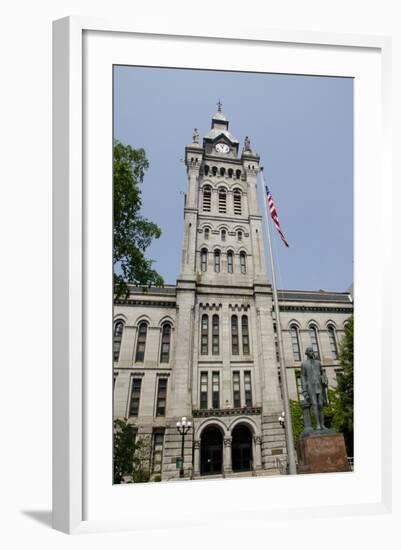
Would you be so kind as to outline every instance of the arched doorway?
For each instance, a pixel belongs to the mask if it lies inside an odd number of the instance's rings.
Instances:
[[[201,475],[222,474],[223,456],[223,439],[221,431],[215,426],[211,426],[204,429],[201,436],[201,460],[200,469]]]
[[[253,455],[252,432],[245,424],[239,424],[233,429],[232,436],[232,468],[234,472],[251,470],[253,465]]]

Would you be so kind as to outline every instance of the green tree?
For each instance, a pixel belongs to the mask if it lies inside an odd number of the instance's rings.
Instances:
[[[135,440],[135,428],[125,420],[117,419],[114,422],[113,470],[114,468],[113,478],[115,484],[120,484],[127,480],[135,482],[146,482],[150,480],[149,463],[150,450],[148,440],[142,437],[137,443]]]
[[[353,383],[354,379],[353,372],[354,338],[353,339],[354,327],[354,320],[352,315],[346,323],[344,336],[340,344],[340,350],[339,357],[343,372],[338,378],[337,388],[329,390],[329,395],[331,406],[333,413],[331,424],[337,431],[343,433],[347,449],[348,455],[353,457],[353,431],[354,433],[353,422],[354,388]]]
[[[128,295],[128,283],[144,286],[154,285],[163,286],[163,279],[152,267],[153,261],[145,257],[145,251],[149,246],[153,238],[159,238],[161,234],[160,228],[154,223],[144,218],[140,214],[142,202],[140,185],[143,181],[145,172],[150,166],[143,149],[135,149],[116,140],[113,149],[113,222],[113,240],[114,291],[117,298]]]
[[[299,400],[290,400],[290,406],[292,422],[293,433],[293,437],[295,446],[296,446],[299,440],[300,436],[304,429],[304,424],[303,419],[302,410]]]

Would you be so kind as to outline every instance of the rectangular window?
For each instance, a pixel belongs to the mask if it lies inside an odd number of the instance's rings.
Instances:
[[[274,322],[273,329],[274,327],[274,332],[275,350],[276,360],[279,364],[280,359],[279,350],[278,338],[277,331],[277,327],[275,323]]]
[[[132,380],[131,398],[130,407],[130,416],[138,416],[139,412],[140,399],[142,379],[143,378],[135,377]]]
[[[202,317],[201,322],[201,354],[203,355],[207,355],[208,353],[208,315],[204,314]]]
[[[218,197],[219,195],[219,213],[226,213],[226,196],[227,196],[225,191],[220,191]]]
[[[238,355],[239,353],[239,345],[238,324],[238,319],[236,315],[233,315],[231,321],[231,326],[232,348],[232,354],[234,355]]]
[[[252,407],[252,395],[251,376],[251,372],[249,371],[245,371],[244,374],[244,379],[245,399],[245,403],[247,407]]]
[[[171,330],[171,324],[167,323],[163,325],[162,330],[162,338],[160,358],[160,362],[165,363],[169,363],[170,353]]]
[[[233,404],[234,408],[240,408],[241,404],[240,389],[240,374],[238,371],[234,371],[236,372],[233,372]]]
[[[165,416],[166,410],[167,387],[167,378],[159,378],[158,383],[157,397],[156,412],[156,416]]]
[[[164,431],[160,430],[155,430],[153,434],[153,438],[152,461],[152,473],[161,473],[162,469],[163,451],[164,435]]]
[[[220,408],[220,387],[219,372],[213,372],[212,377],[212,406],[215,410]]]
[[[202,372],[201,374],[200,387],[200,409],[207,409],[208,407],[208,373],[206,372]]]
[[[249,346],[249,333],[248,322],[248,318],[245,314],[243,317],[242,315],[242,352],[245,356],[246,355],[250,353]]]
[[[301,377],[301,371],[299,370],[295,370],[296,384],[298,396],[298,400],[301,402],[305,401],[304,400],[304,397],[302,392]]]
[[[213,315],[212,324],[212,354],[214,355],[218,355],[219,353],[219,319],[218,315]]]

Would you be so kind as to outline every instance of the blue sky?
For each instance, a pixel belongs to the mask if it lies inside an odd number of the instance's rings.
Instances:
[[[186,170],[183,162],[185,146],[191,142],[194,128],[198,128],[201,137],[208,132],[217,102],[221,98],[224,113],[230,122],[229,130],[242,144],[246,134],[250,137],[253,150],[260,154],[265,176],[277,206],[280,222],[291,248],[286,249],[275,234],[274,243],[277,265],[277,283],[280,288],[345,291],[353,281],[353,80],[347,78],[153,68],[119,66],[114,68],[114,137],[126,144],[144,148],[150,164],[143,183],[143,215],[156,222],[162,228],[162,238],[153,242],[146,255],[155,260],[154,266],[168,283],[174,284],[179,273],[183,231],[183,194],[186,190]]]

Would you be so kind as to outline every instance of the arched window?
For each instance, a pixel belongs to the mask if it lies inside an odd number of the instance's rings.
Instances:
[[[226,241],[226,231],[224,228],[221,232],[221,239],[222,241]]]
[[[243,235],[242,231],[240,229],[237,233],[237,237],[238,241],[242,241]]]
[[[163,363],[168,363],[169,361],[170,356],[171,334],[171,327],[170,323],[164,323],[162,329],[162,340],[161,345],[160,362]]]
[[[336,360],[338,359],[338,352],[336,336],[335,332],[335,328],[331,325],[328,326],[328,331],[330,346],[332,357],[335,361]]]
[[[205,228],[204,231],[204,236],[205,240],[209,240],[210,234],[210,230],[209,228]]]
[[[238,317],[234,314],[231,319],[231,328],[232,350],[232,354],[234,355],[238,355],[239,353],[239,347],[238,326]]]
[[[114,361],[118,361],[119,359],[120,350],[121,346],[122,336],[124,325],[122,321],[117,321],[114,326],[113,348],[113,353]]]
[[[222,167],[220,169],[220,174],[223,178],[225,174],[225,169],[226,168]]]
[[[229,168],[228,171],[228,177],[231,178],[233,177],[233,169]]]
[[[246,355],[250,353],[249,344],[249,334],[248,319],[247,315],[243,315],[242,318],[242,352],[245,356]]]
[[[208,253],[207,249],[202,249],[201,252],[200,257],[201,255],[201,271],[204,272],[207,270],[207,259]]]
[[[216,314],[217,315],[213,315],[212,324],[212,354],[214,355],[218,355],[219,353],[219,316]]]
[[[204,167],[204,175],[207,176],[209,172],[209,167],[210,166],[206,165]]]
[[[242,205],[241,194],[240,190],[236,189],[235,189],[233,194],[234,212],[235,215],[241,215],[242,213]]]
[[[212,168],[212,172],[213,176],[216,176],[217,174],[217,167],[215,166],[213,167]]]
[[[246,272],[246,254],[243,252],[241,252],[240,255],[240,263],[241,273],[245,274]]]
[[[230,250],[227,254],[227,269],[228,273],[233,273],[233,254]]]
[[[202,316],[201,323],[201,354],[203,355],[207,355],[208,353],[208,316],[209,315],[205,314]]]
[[[220,273],[220,259],[221,257],[220,252],[219,250],[215,250],[214,255],[214,271],[218,273],[219,271]]]
[[[309,328],[309,333],[310,337],[311,345],[313,349],[315,356],[316,359],[320,360],[320,355],[318,342],[317,331],[316,327],[312,324]]]
[[[296,325],[291,325],[290,330],[291,340],[292,344],[293,356],[295,361],[300,361],[301,359],[299,340],[298,329]]]
[[[209,186],[205,186],[203,189],[203,211],[208,212],[212,211],[211,210],[211,187]]]
[[[147,325],[145,322],[141,322],[138,328],[138,335],[136,352],[135,361],[138,362],[142,362],[144,361],[145,353],[146,342],[147,332]]]
[[[241,170],[236,170],[236,178],[239,179],[241,178]]]
[[[227,198],[227,194],[225,189],[224,188],[220,188],[218,192],[218,207],[219,213],[226,213]]]

